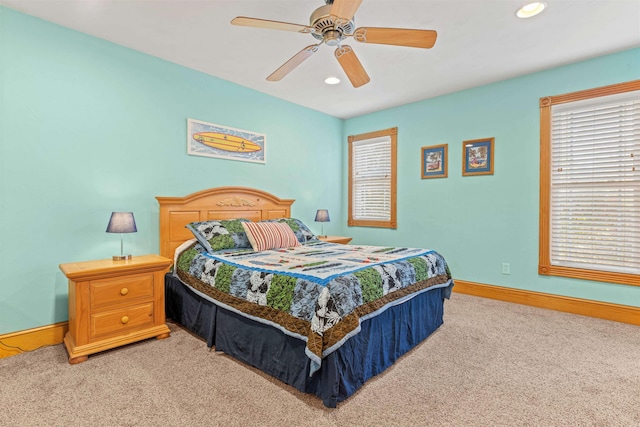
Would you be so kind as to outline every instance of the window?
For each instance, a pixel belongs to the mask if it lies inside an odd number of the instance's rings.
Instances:
[[[540,222],[539,274],[560,276],[640,286],[640,80],[630,82],[558,96],[547,97],[540,100],[541,128]]]
[[[397,128],[388,129],[349,137],[349,197],[348,226],[361,226],[391,228],[396,228],[396,154]]]

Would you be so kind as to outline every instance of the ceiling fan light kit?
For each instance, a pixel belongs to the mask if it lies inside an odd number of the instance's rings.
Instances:
[[[354,16],[363,0],[326,0],[327,4],[318,8],[311,14],[309,26],[249,17],[236,17],[230,22],[234,25],[298,32],[310,34],[320,42],[315,45],[307,46],[291,58],[275,71],[267,77],[267,81],[279,81],[309,57],[316,52],[322,43],[336,48],[334,55],[353,86],[357,88],[368,83],[370,79],[351,46],[341,44],[346,37],[352,37],[356,41],[362,43],[392,45],[427,49],[434,46],[438,32],[430,30],[364,27],[355,29]]]

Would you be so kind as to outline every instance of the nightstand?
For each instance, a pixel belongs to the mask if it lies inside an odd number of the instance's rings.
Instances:
[[[155,255],[133,256],[130,260],[116,261],[109,259],[63,264],[59,267],[68,279],[69,292],[69,329],[64,339],[65,346],[69,354],[69,363],[74,364],[87,361],[88,355],[141,340],[153,337],[160,339],[169,337],[170,331],[165,322],[164,277],[172,263],[171,259]]]
[[[332,243],[347,244],[353,239],[351,237],[337,236],[317,236],[319,240],[326,242]]]

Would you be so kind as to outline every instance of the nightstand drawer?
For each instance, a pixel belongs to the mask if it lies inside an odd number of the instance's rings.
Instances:
[[[91,314],[91,331],[90,336],[91,338],[122,335],[134,329],[149,327],[154,324],[153,302],[106,312]]]
[[[144,275],[130,276],[118,278],[92,281],[90,284],[90,300],[91,310],[121,303],[130,304],[137,299],[153,299],[153,290],[154,278],[153,274]]]

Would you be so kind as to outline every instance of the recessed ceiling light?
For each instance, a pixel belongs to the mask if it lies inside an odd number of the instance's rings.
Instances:
[[[547,5],[545,2],[532,2],[522,7],[516,12],[516,16],[520,18],[529,18],[537,15],[545,9]]]
[[[336,77],[329,77],[325,79],[325,83],[330,85],[334,85],[340,83],[340,79]]]

